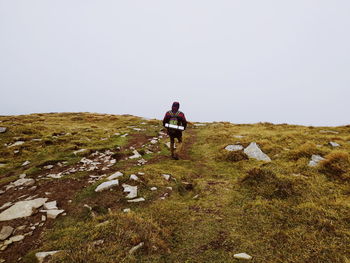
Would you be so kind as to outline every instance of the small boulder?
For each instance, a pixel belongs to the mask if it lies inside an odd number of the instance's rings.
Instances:
[[[335,142],[329,142],[329,144],[333,147],[340,147],[340,144],[339,144]]]
[[[133,186],[125,184],[123,184],[124,192],[129,193],[126,197],[126,198],[131,199],[137,197],[137,186]]]
[[[166,174],[162,174],[163,178],[168,181],[169,181],[169,180],[171,176],[171,175]]]
[[[252,259],[252,256],[249,255],[245,253],[238,253],[240,254],[236,254],[235,253],[234,258],[241,259],[249,260]]]
[[[57,207],[57,201],[50,201],[52,202],[48,202],[43,205],[43,208],[47,210],[59,209]]]
[[[238,151],[243,150],[244,147],[241,145],[229,145],[225,147],[225,150],[230,151]]]
[[[131,199],[133,200],[127,200],[127,202],[131,203],[132,202],[136,202],[134,203],[138,202],[142,202],[146,200],[145,199],[141,197],[142,198]]]
[[[102,192],[102,191],[110,189],[118,185],[119,185],[119,181],[117,180],[110,180],[112,181],[108,181],[101,184],[95,189],[95,192]]]
[[[137,159],[142,157],[142,155],[137,152],[139,151],[135,150],[133,152],[134,155],[130,156],[129,159]]]
[[[10,226],[3,226],[0,232],[0,240],[4,240],[11,236],[12,232],[13,234],[14,228]]]
[[[0,214],[0,221],[7,221],[19,218],[27,217],[32,215],[35,211],[35,209],[41,207],[47,200],[47,198],[38,198],[33,200],[27,201],[20,201],[16,203],[12,206],[4,211]]]
[[[59,210],[55,209],[57,210],[47,210],[46,212],[47,214],[47,218],[50,219],[54,219],[60,214],[64,212],[64,210]]]
[[[55,254],[59,252],[60,251],[50,251],[48,252],[39,252],[35,254],[36,258],[37,258],[39,263],[40,263],[44,262],[45,258],[46,258]]]
[[[139,181],[139,179],[135,174],[131,174],[133,175],[130,175],[130,180]]]
[[[263,161],[270,162],[271,160],[266,154],[261,151],[261,150],[255,142],[252,142],[248,147],[244,149],[244,153],[250,158],[251,158]]]
[[[107,176],[107,180],[113,180],[119,177],[123,176],[123,173],[122,173],[118,171],[119,172],[117,172],[113,174],[108,177]]]
[[[311,167],[313,167],[317,166],[320,161],[324,160],[324,158],[319,155],[312,155],[311,159],[308,165]]]
[[[6,127],[0,127],[0,133],[4,133],[8,130],[7,129]]]
[[[30,164],[30,161],[26,160],[28,161],[25,161],[22,165],[22,166],[26,166]]]

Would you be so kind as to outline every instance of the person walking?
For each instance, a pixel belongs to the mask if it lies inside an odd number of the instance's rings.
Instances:
[[[169,135],[170,139],[170,143],[171,157],[176,160],[180,159],[178,155],[175,151],[175,137],[178,141],[179,146],[177,148],[177,152],[180,152],[182,145],[182,131],[186,129],[187,125],[187,122],[185,116],[183,112],[179,111],[180,106],[179,102],[174,102],[172,105],[172,109],[169,111],[167,111],[164,117],[163,122],[163,126],[167,128],[167,134]]]

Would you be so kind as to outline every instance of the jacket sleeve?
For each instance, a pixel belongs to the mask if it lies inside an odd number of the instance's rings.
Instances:
[[[169,123],[170,117],[168,113],[169,112],[167,112],[164,117],[163,120],[163,125],[165,128],[165,124],[168,123]]]
[[[179,117],[181,118],[181,122],[184,128],[185,130],[187,126],[187,121],[185,116],[184,113],[181,113]]]

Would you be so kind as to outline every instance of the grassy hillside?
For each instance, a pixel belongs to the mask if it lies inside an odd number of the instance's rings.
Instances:
[[[7,131],[0,134],[0,169],[0,189],[4,190],[8,184],[18,179],[22,173],[36,180],[35,186],[8,190],[0,195],[0,207],[7,202],[15,202],[28,197],[48,197],[49,201],[56,200],[60,209],[64,209],[66,214],[46,221],[23,240],[9,245],[0,257],[8,262],[36,262],[35,253],[42,251],[62,250],[51,258],[50,262],[241,262],[233,254],[244,252],[252,256],[251,262],[306,262],[323,263],[350,262],[350,126],[336,127],[310,127],[282,124],[261,123],[252,125],[238,125],[220,122],[208,123],[204,125],[193,124],[184,132],[184,145],[178,162],[169,158],[170,153],[165,143],[169,140],[162,132],[161,122],[157,120],[146,120],[138,117],[81,113],[54,113],[0,117],[0,127],[7,127]],[[238,144],[247,147],[251,142],[255,142],[273,161],[266,162],[249,159],[242,151],[230,152],[224,149],[228,144]],[[40,222],[42,213],[38,212],[30,217],[0,223],[0,227],[7,225],[14,227],[25,226],[18,234]],[[96,164],[98,168],[90,171],[82,170],[82,158],[93,160],[99,153],[117,161],[112,165]],[[124,174],[119,179],[119,186],[99,193],[94,191],[97,186],[108,179],[102,175],[108,176],[118,171]],[[138,186],[138,196],[146,199],[143,203],[128,203],[122,188],[123,183]],[[307,165],[314,153],[326,158],[317,167],[311,167]],[[140,165],[139,159],[129,159],[136,149],[147,163]],[[48,174],[64,173],[60,179],[47,178]],[[129,250],[141,243],[141,247],[131,254]],[[137,175],[140,180],[134,181],[129,178],[131,174]],[[341,145],[337,148],[330,145],[331,140]],[[163,174],[171,175],[169,180],[164,179]],[[66,174],[69,169],[77,170]],[[31,163],[23,166],[25,160]],[[130,207],[130,213],[123,212]]]

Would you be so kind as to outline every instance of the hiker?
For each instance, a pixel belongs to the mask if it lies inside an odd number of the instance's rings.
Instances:
[[[174,102],[172,105],[172,109],[165,114],[163,121],[163,126],[166,127],[166,124],[174,125],[178,126],[182,126],[184,131],[186,129],[187,123],[184,113],[178,110],[180,106],[179,102]],[[177,153],[175,153],[174,142],[175,144],[175,138],[177,138],[179,145],[179,147],[177,147],[177,151],[179,152],[181,148],[182,144],[182,130],[177,129],[173,128],[167,127],[167,132],[170,138],[170,143],[171,157],[176,160],[179,158]]]

